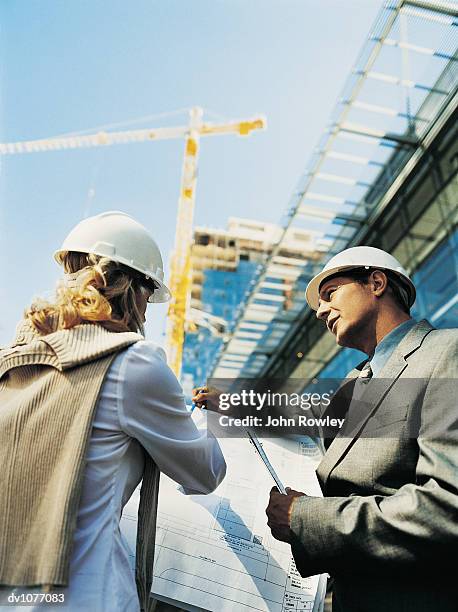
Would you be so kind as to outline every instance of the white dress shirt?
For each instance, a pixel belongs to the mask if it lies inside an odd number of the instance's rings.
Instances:
[[[179,483],[187,494],[206,494],[215,489],[224,477],[226,465],[218,443],[204,431],[197,429],[186,407],[182,390],[175,376],[166,364],[164,351],[151,342],[141,340],[117,355],[108,372],[100,394],[92,429],[70,565],[69,587],[63,590],[66,605],[55,604],[27,606],[26,610],[41,610],[73,612],[139,612],[139,606],[134,575],[130,569],[128,545],[120,531],[119,523],[123,507],[141,480],[144,463],[142,447],[150,454],[161,471]],[[11,612],[15,606],[0,606],[0,609]],[[26,593],[39,593],[41,589],[28,589]],[[25,608],[17,606],[17,610],[23,612]],[[25,590],[15,589],[14,594]]]

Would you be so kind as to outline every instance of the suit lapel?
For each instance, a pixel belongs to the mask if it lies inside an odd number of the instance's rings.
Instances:
[[[359,399],[359,406],[365,406],[369,408],[364,416],[352,420],[354,425],[340,431],[328,449],[317,471],[323,488],[325,486],[331,472],[358,438],[366,423],[377,410],[388,392],[407,366],[406,358],[420,347],[427,334],[434,329],[426,320],[422,320],[409,331],[396,348],[380,373],[379,377],[373,379],[368,383],[365,391]],[[363,362],[358,368],[352,371],[349,376],[353,378],[359,374]],[[352,408],[350,403],[349,412]]]

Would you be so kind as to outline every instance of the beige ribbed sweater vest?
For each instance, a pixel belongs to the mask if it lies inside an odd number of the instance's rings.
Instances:
[[[64,586],[68,584],[69,564],[82,486],[86,455],[97,401],[107,371],[117,353],[142,338],[139,334],[109,332],[99,325],[85,324],[40,337],[25,321],[19,328],[14,344],[0,351],[0,585],[19,586]],[[145,467],[140,498],[136,559],[136,580],[142,610],[148,610],[152,578],[159,470],[145,451]]]

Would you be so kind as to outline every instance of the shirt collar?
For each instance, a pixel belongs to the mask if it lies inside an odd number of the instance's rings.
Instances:
[[[370,360],[370,364],[374,377],[377,377],[392,354],[403,338],[418,322],[414,319],[409,319],[396,327],[387,334],[376,347],[374,354]]]

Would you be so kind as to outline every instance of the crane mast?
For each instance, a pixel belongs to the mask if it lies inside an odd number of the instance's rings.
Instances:
[[[200,130],[202,126],[202,110],[197,107],[190,110],[190,120],[189,133],[186,138],[176,225],[174,247],[170,263],[170,279],[169,283],[172,297],[169,307],[166,328],[166,343],[169,365],[178,378],[181,372],[182,358],[185,335],[185,326],[190,299],[191,270],[190,253],[195,202],[195,195],[197,175],[197,167],[199,151]]]

